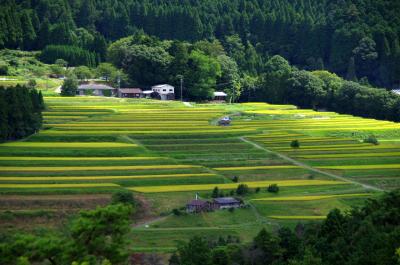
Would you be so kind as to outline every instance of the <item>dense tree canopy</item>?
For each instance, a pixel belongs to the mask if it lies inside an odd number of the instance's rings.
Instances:
[[[127,237],[130,227],[130,216],[132,212],[132,205],[119,203],[106,206],[106,207],[93,210],[82,211],[72,219],[71,223],[67,225],[64,231],[55,232],[46,230],[35,234],[28,234],[21,232],[17,233],[1,234],[0,253],[0,264],[7,264],[36,264],[103,264],[125,264],[129,255]],[[18,263],[23,260],[26,263]]]
[[[399,114],[400,100],[399,96],[387,90],[370,87],[354,82],[345,80],[332,73],[320,70],[311,72],[291,67],[287,61],[280,56],[273,56],[266,64],[266,70],[253,91],[251,100],[260,101],[266,101],[270,103],[289,103],[297,105],[304,108],[324,109],[364,117],[396,121],[400,121]],[[250,92],[244,91],[243,101],[250,100],[246,96]]]
[[[6,89],[0,86],[0,142],[8,140],[16,140],[30,135],[38,131],[42,124],[42,115],[41,113],[44,108],[44,104],[42,94],[33,88],[18,85],[15,87],[10,87]]]
[[[240,67],[253,74],[261,68],[263,60],[270,55],[279,54],[287,59],[295,65],[307,70],[326,69],[353,80],[365,77],[372,83],[379,86],[391,87],[398,86],[400,82],[400,71],[398,66],[400,62],[400,6],[398,1],[388,0],[343,0],[339,1],[317,0],[306,1],[302,0],[287,1],[283,0],[197,0],[190,1],[172,0],[138,0],[116,1],[106,0],[92,1],[40,0],[36,1],[24,0],[4,0],[0,17],[0,48],[42,49],[50,44],[74,45],[97,53],[99,58],[105,59],[106,41],[113,41],[141,31],[165,39],[175,39],[193,42],[205,39],[220,39],[227,51],[229,56],[236,60]]]

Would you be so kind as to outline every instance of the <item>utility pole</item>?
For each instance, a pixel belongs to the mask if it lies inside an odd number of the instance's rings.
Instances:
[[[120,89],[121,78],[120,77],[120,73],[118,70],[117,84],[118,82],[118,89]]]
[[[180,100],[183,101],[183,75],[179,75],[176,77],[180,79]]]

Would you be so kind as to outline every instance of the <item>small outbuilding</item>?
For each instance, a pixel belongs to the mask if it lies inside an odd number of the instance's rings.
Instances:
[[[218,125],[221,126],[229,126],[231,124],[231,120],[229,116],[226,116],[222,118],[218,121]]]
[[[118,92],[118,89],[116,89],[108,85],[103,84],[99,84],[92,83],[88,84],[83,84],[79,85],[77,91],[77,95],[84,95],[103,96],[116,96]]]
[[[141,89],[139,88],[120,88],[118,91],[118,97],[125,98],[141,98],[143,95],[143,93]]]
[[[241,207],[242,203],[241,201],[235,198],[231,197],[223,197],[219,198],[215,198],[214,201],[215,207],[218,209],[222,209],[237,208]]]
[[[153,90],[144,90],[142,93],[144,98],[153,98],[153,97],[155,93]]]
[[[214,96],[213,101],[220,102],[225,102],[227,98],[227,94],[224,92],[220,91],[216,91],[215,93],[214,91]]]
[[[202,200],[198,199],[197,199],[190,201],[186,206],[186,211],[189,213],[195,213],[207,211],[210,209],[210,203],[207,201]]]

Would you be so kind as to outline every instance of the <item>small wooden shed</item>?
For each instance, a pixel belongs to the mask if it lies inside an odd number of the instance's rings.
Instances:
[[[214,96],[213,101],[220,102],[225,102],[227,98],[227,94],[224,92],[220,91],[216,91],[215,93],[214,91]]]
[[[235,198],[231,197],[223,197],[219,198],[215,198],[214,200],[214,203],[217,209],[222,209],[237,208],[241,207],[242,203],[241,201]]]
[[[231,120],[229,116],[227,116],[222,118],[218,121],[218,125],[223,126],[229,126],[231,124]]]
[[[118,96],[122,98],[141,98],[143,95],[143,93],[141,89],[139,88],[120,88],[118,91]]]
[[[196,213],[206,211],[208,211],[210,207],[209,206],[209,202],[203,200],[197,199],[190,201],[186,206],[186,211],[189,213]]]

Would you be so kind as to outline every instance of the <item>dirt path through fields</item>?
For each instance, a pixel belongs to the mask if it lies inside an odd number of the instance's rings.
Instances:
[[[273,151],[262,146],[245,138],[246,137],[240,137],[241,140],[251,145],[268,153],[273,154],[295,165],[317,173],[325,175],[334,178],[338,180],[343,181],[362,186],[366,189],[383,192],[384,190],[377,187],[362,183],[357,181],[351,180],[341,176],[328,172],[323,171],[296,160],[290,157],[280,153]]]

